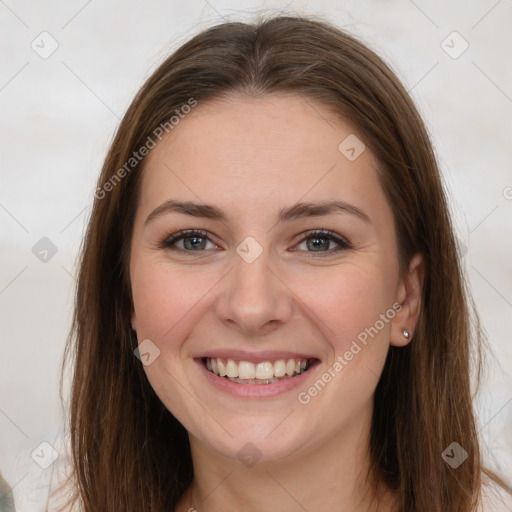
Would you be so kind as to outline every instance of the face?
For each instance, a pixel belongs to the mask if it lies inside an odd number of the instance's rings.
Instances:
[[[149,155],[145,165],[131,248],[130,273],[133,295],[132,325],[148,354],[144,370],[158,397],[186,428],[194,442],[229,457],[237,457],[248,441],[254,444],[264,461],[312,452],[328,440],[355,428],[373,407],[373,396],[390,344],[406,343],[401,334],[407,308],[397,305],[406,299],[407,286],[399,275],[396,236],[391,209],[380,186],[375,157],[361,145],[355,130],[319,103],[292,95],[249,98],[241,95],[197,105]],[[337,202],[330,210],[310,206]],[[176,203],[194,203],[198,206],[180,206]]]

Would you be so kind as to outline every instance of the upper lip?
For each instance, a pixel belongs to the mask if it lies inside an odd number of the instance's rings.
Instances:
[[[226,349],[213,349],[195,355],[193,359],[208,358],[213,358],[230,359],[238,361],[246,361],[255,363],[267,361],[274,361],[282,359],[294,359],[299,360],[318,359],[310,354],[287,351],[267,351],[249,352],[244,350]]]

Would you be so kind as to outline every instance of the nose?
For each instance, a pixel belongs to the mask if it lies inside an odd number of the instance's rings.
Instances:
[[[225,280],[216,300],[216,313],[221,322],[245,335],[262,336],[274,331],[287,322],[292,317],[293,311],[292,293],[270,264],[266,248],[257,259],[249,263],[236,253],[233,258],[234,267]]]

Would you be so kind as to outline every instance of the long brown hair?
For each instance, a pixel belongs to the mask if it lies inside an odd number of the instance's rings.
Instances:
[[[383,60],[355,38],[319,18],[282,16],[266,18],[251,24],[235,22],[224,23],[199,33],[166,59],[140,89],[121,122],[103,166],[89,224],[82,248],[73,325],[64,356],[73,366],[73,379],[69,405],[73,474],[77,502],[84,511],[172,511],[194,477],[187,432],[159,400],[149,384],[139,360],[133,355],[138,342],[130,324],[131,298],[129,274],[129,249],[144,160],[129,161],[162,124],[170,130],[169,119],[191,100],[201,103],[238,91],[258,98],[273,93],[296,93],[310,100],[321,102],[349,122],[380,163],[379,178],[395,217],[402,273],[414,253],[422,252],[425,264],[422,309],[412,342],[403,348],[391,347],[376,392],[370,443],[372,475],[398,493],[399,512],[468,512],[476,510],[482,486],[482,471],[504,487],[498,476],[482,467],[471,392],[471,368],[480,382],[483,336],[473,309],[458,256],[446,199],[431,143],[421,118],[406,90]],[[454,470],[440,455],[454,441],[468,453],[468,459]]]

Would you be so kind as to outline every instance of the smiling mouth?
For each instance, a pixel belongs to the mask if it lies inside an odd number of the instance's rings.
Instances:
[[[249,361],[238,361],[231,359],[203,357],[202,361],[207,370],[219,377],[241,384],[271,384],[295,377],[309,370],[314,363],[319,361],[316,359],[296,359],[292,358],[273,361],[263,361],[258,363],[254,363]]]

